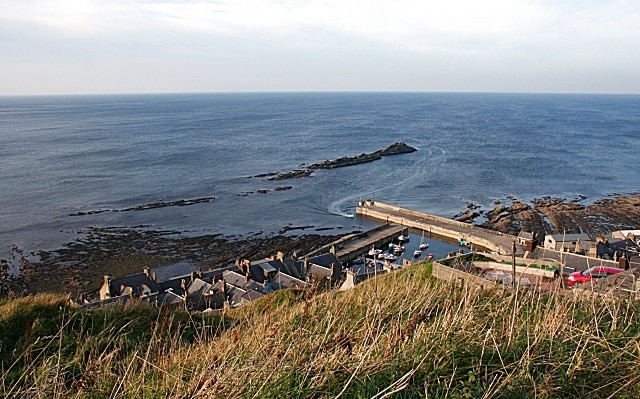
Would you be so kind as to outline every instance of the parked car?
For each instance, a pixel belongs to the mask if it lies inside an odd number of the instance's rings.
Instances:
[[[590,282],[600,278],[605,277],[625,271],[623,269],[614,267],[602,266],[596,266],[590,268],[583,271],[578,271],[571,273],[567,279],[567,287],[573,287],[581,284]]]

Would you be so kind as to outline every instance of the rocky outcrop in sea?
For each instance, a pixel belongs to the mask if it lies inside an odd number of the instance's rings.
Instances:
[[[307,177],[311,175],[314,170],[323,169],[330,169],[351,166],[374,161],[379,160],[384,156],[388,156],[411,153],[418,150],[401,141],[399,141],[377,151],[370,153],[363,153],[357,156],[343,157],[332,160],[327,160],[309,165],[304,169],[298,169],[281,173],[271,173],[255,176],[258,177],[271,176],[266,180],[282,180],[294,178]]]

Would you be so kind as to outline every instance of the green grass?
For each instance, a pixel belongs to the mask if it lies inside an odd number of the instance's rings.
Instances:
[[[0,328],[8,332],[2,338],[0,397],[79,398],[285,398],[296,397],[323,398],[416,398],[511,398],[528,397],[635,398],[640,396],[640,305],[628,299],[590,299],[498,289],[481,291],[463,288],[431,278],[431,263],[422,263],[362,284],[347,292],[330,292],[314,296],[281,291],[219,317],[181,312],[161,313],[139,304],[91,311],[70,307],[63,297],[39,296],[0,304]]]

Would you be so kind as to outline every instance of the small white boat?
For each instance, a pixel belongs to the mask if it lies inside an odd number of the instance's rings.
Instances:
[[[399,254],[403,253],[405,249],[404,246],[400,245],[396,245],[394,248],[394,254]]]
[[[396,260],[397,258],[397,256],[392,254],[387,254],[385,257],[385,259],[392,262]]]
[[[368,253],[369,256],[377,256],[377,255],[381,254],[382,250],[378,249],[377,249],[374,247],[372,247],[372,248]]]
[[[407,234],[406,236],[402,234],[399,236],[398,236],[397,240],[402,243],[403,242],[407,242],[409,241],[409,237]]]
[[[412,256],[417,258],[421,256],[421,251],[419,250],[414,250],[413,254],[414,255]]]
[[[421,240],[419,245],[419,249],[422,250],[427,249],[429,247],[429,243],[424,241],[424,229],[422,232]]]
[[[344,217],[349,218],[353,218],[356,216],[352,213],[346,213],[345,212]]]

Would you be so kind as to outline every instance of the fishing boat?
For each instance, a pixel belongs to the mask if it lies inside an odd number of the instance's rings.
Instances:
[[[413,257],[417,258],[421,256],[421,251],[419,250],[414,250],[413,255]]]
[[[434,254],[433,253],[429,253],[425,258],[425,260],[429,261],[433,260],[434,256]]]
[[[404,252],[405,249],[404,246],[400,245],[396,245],[393,250],[394,254],[398,255]]]
[[[374,247],[372,247],[372,248],[368,253],[369,256],[375,256],[379,255],[382,251],[383,250],[377,249]]]
[[[397,256],[393,254],[386,254],[385,257],[385,259],[392,262],[396,260],[397,260]]]

